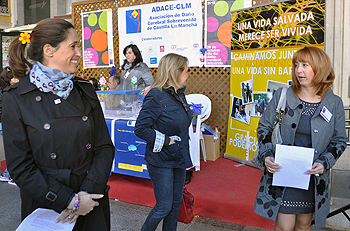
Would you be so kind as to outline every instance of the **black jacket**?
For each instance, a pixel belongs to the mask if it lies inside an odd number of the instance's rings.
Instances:
[[[92,85],[87,81],[77,78],[73,79],[74,87],[67,100],[51,93],[42,92],[29,82],[28,75],[17,84],[5,89],[3,96],[3,129],[5,153],[9,172],[21,190],[22,208],[22,219],[39,207],[52,209],[59,212],[66,208],[67,203],[73,192],[78,192],[82,190],[92,193],[105,194],[103,205],[108,207],[108,213],[106,207],[102,208],[96,207],[93,211],[85,216],[80,216],[77,224],[84,225],[95,222],[99,230],[109,230],[109,211],[107,183],[114,156],[114,150],[98,99]],[[87,225],[83,230],[93,230],[92,226]]]
[[[189,126],[191,122],[191,118],[192,114],[186,100],[183,92],[185,88],[178,90],[178,94],[175,93],[174,88],[170,87],[169,89],[164,89],[161,91],[156,88],[152,88],[147,94],[145,98],[135,126],[135,134],[143,140],[147,141],[145,157],[147,163],[155,166],[169,168],[187,168],[192,167],[189,151]],[[180,137],[181,141],[171,145],[164,145],[160,152],[153,152],[154,143],[156,138],[156,134],[155,130],[156,130],[166,135],[167,137],[175,135]]]
[[[2,104],[3,92],[0,88],[0,124],[2,121],[1,122],[2,115]]]

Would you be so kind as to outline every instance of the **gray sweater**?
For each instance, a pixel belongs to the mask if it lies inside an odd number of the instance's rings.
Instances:
[[[146,87],[151,85],[153,82],[153,77],[151,71],[146,64],[142,62],[143,63],[138,63],[135,67],[129,70],[129,75],[125,78],[127,71],[128,70],[123,70],[120,79],[120,85],[119,89],[124,90],[133,90],[132,87],[132,80],[133,82],[136,90],[140,90]]]

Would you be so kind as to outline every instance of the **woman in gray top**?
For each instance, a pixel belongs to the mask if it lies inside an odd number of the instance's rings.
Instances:
[[[314,158],[312,168],[304,172],[311,175],[308,190],[285,187],[272,186],[272,179],[275,172],[279,171],[282,166],[275,162],[275,151],[271,142],[272,127],[276,116],[276,108],[282,89],[278,89],[261,118],[257,129],[259,148],[259,160],[266,168],[261,179],[254,207],[256,213],[271,220],[276,222],[275,230],[279,231],[286,230],[310,230],[313,213],[315,213],[315,228],[319,229],[326,224],[326,217],[329,212],[330,204],[329,199],[330,195],[329,184],[330,170],[346,148],[345,114],[341,98],[332,92],[331,87],[335,77],[330,59],[324,51],[314,46],[306,46],[295,53],[293,57],[292,86],[287,90],[286,101],[286,107],[281,125],[281,134],[284,145],[314,148]]]
[[[150,86],[153,82],[153,77],[151,71],[148,67],[143,61],[140,51],[136,45],[130,44],[124,48],[123,53],[126,58],[122,66],[122,72],[120,80],[120,88],[118,89],[125,90],[139,90],[143,89],[148,86]]]

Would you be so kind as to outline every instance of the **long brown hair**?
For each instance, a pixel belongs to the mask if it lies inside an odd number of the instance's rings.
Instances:
[[[295,65],[298,62],[307,62],[311,67],[314,73],[314,77],[311,84],[316,90],[316,95],[323,97],[325,93],[327,93],[330,89],[332,87],[335,76],[332,65],[330,59],[326,53],[321,49],[317,47],[313,46],[306,46],[298,51],[293,55],[292,64],[293,62],[292,75],[292,83],[291,87],[296,94],[301,92],[301,86],[298,80]]]
[[[136,57],[132,64],[131,68],[130,69],[134,68],[137,64],[143,62],[143,59],[141,53],[139,49],[136,45],[132,44],[131,44],[127,46],[123,49],[123,53],[125,57],[126,54],[128,49],[131,48],[133,53],[134,53],[135,57]],[[122,66],[122,70],[124,70],[125,65],[129,62],[125,58]]]
[[[12,74],[18,78],[19,79],[23,78],[27,73],[28,69],[32,69],[32,65],[25,57],[25,53],[26,45],[23,45],[21,41],[19,41],[19,37],[16,37],[11,43],[9,47],[9,65],[11,68]]]
[[[29,47],[27,51],[28,56],[30,60],[35,61],[43,62],[43,47],[48,44],[55,48],[59,46],[60,43],[64,41],[67,37],[70,29],[75,27],[71,23],[67,21],[62,19],[49,18],[41,21],[35,27],[30,35],[30,40]],[[11,42],[9,49],[9,64],[13,73],[13,75],[20,79],[24,77],[27,74],[28,70],[32,68],[32,64],[27,60],[26,55],[26,46],[19,41],[19,36]]]

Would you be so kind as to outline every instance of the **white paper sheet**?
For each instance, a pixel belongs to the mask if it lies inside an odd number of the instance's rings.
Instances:
[[[277,144],[276,147],[275,158],[275,162],[279,164],[282,167],[279,172],[275,172],[273,176],[273,180],[272,185],[276,186],[280,186],[298,188],[307,190],[309,185],[310,175],[305,174],[306,171],[312,169],[312,166],[314,154],[314,148],[308,148],[293,146],[281,145]]]
[[[76,221],[71,224],[69,224],[69,222],[62,223],[62,221],[58,223],[56,223],[57,218],[61,215],[53,210],[48,209],[38,208],[23,220],[19,226],[16,230],[17,231],[58,231],[56,230],[63,231],[70,231],[72,230],[74,226]]]

